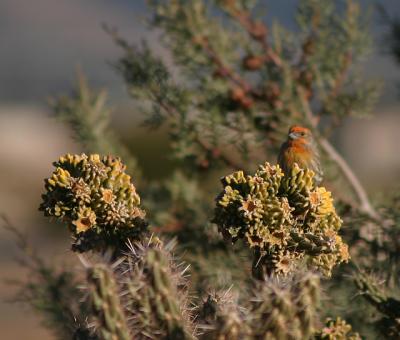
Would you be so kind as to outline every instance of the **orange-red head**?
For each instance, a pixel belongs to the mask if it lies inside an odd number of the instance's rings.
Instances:
[[[312,135],[311,131],[307,128],[301,126],[295,125],[296,126],[292,126],[289,130],[288,137],[288,139],[294,141],[299,139],[306,140],[312,140]]]

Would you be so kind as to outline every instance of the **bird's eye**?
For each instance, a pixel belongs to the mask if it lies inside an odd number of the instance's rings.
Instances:
[[[300,132],[300,136],[304,137],[305,136],[305,132]]]

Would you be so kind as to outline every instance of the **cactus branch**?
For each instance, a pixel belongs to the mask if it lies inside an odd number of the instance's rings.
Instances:
[[[101,339],[106,340],[112,340],[116,339],[127,340],[131,339],[131,335],[129,330],[117,291],[117,283],[113,275],[107,267],[101,264],[89,269],[88,274],[88,280],[90,284],[90,293],[92,302],[93,310],[97,320]]]

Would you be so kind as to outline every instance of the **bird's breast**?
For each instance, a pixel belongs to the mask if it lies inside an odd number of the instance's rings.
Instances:
[[[284,149],[282,154],[283,158],[280,163],[283,164],[286,171],[290,170],[296,162],[301,168],[309,168],[311,162],[313,158],[313,154],[311,150],[298,145],[287,146],[285,150]]]

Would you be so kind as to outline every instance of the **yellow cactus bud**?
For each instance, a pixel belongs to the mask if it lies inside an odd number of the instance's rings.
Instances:
[[[75,220],[71,223],[76,226],[76,231],[78,234],[86,231],[95,225],[96,219],[96,214],[89,208],[84,208],[79,211],[78,215],[78,219]]]

